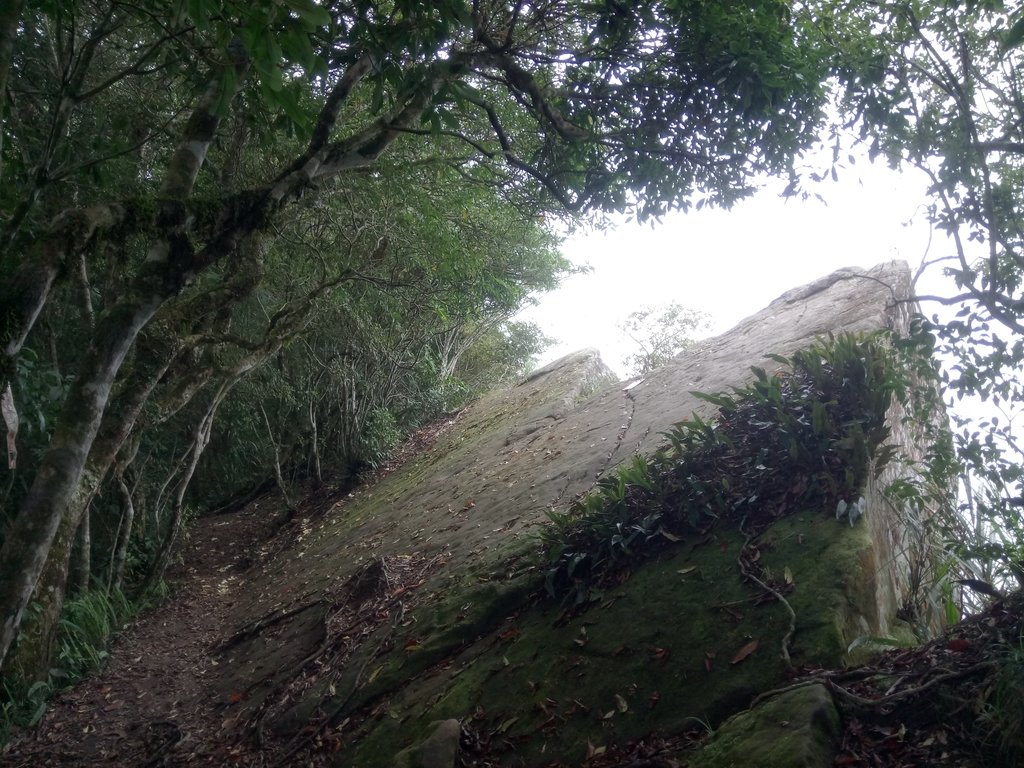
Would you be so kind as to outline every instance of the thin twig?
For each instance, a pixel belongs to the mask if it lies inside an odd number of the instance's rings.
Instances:
[[[372,652],[365,657],[347,694],[335,705],[331,709],[316,728],[304,729],[291,740],[281,755],[274,764],[274,768],[292,764],[292,758],[308,744],[314,740],[341,712],[358,689],[369,662],[375,658],[384,644],[391,638],[397,625],[397,618],[391,627],[380,639]]]
[[[743,529],[747,520],[746,514],[740,522],[739,531],[746,537],[737,559],[737,563],[743,576],[749,579],[778,599],[785,607],[790,616],[790,621],[788,629],[782,640],[781,647],[782,657],[788,667],[793,667],[789,651],[790,642],[795,633],[796,615],[794,610],[782,594],[767,584],[745,568],[743,561],[743,553],[755,536],[754,533],[747,534]]]
[[[981,662],[966,668],[938,676],[921,685],[883,696],[877,699],[870,699],[862,697],[847,690],[830,680],[827,683],[830,690],[851,702],[863,707],[875,707],[884,706],[903,699],[919,695],[942,683],[972,675],[982,670],[994,667],[997,662],[989,660]]]

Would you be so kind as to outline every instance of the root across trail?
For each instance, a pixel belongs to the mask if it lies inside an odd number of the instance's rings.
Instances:
[[[211,688],[219,645],[235,628],[227,625],[234,607],[244,593],[247,572],[259,547],[276,531],[280,515],[274,498],[265,496],[240,511],[200,519],[190,530],[189,540],[181,547],[185,559],[168,574],[174,593],[164,604],[130,624],[114,641],[106,668],[58,695],[36,729],[15,734],[0,757],[0,764],[19,767],[78,766],[155,766],[248,764],[239,747],[221,735],[225,703]]]

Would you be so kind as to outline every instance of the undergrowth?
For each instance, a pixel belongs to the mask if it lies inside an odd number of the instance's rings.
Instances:
[[[1024,764],[1024,637],[1019,636],[1015,642],[1008,643],[998,662],[979,715],[979,722],[983,736],[983,751],[988,753],[990,764],[999,768],[1011,768]]]
[[[888,331],[864,335],[846,334],[821,340],[790,358],[767,356],[780,367],[772,372],[753,366],[754,381],[724,394],[691,393],[717,407],[718,417],[713,423],[696,414],[663,433],[668,445],[650,456],[638,456],[598,482],[592,492],[575,500],[565,513],[549,509],[550,524],[541,533],[548,593],[579,607],[599,595],[598,585],[615,571],[685,537],[704,534],[721,521],[743,522],[746,530],[756,533],[786,513],[811,508],[834,509],[839,500],[855,500],[862,493],[870,471],[879,471],[895,455],[895,446],[885,444],[890,432],[884,418],[894,400],[904,403],[911,418],[922,418],[914,382],[922,373],[921,338],[901,341]]]
[[[120,589],[93,589],[66,602],[59,626],[54,668],[50,668],[48,678],[30,684],[6,680],[0,688],[0,745],[7,743],[12,727],[31,728],[38,723],[55,693],[70,686],[103,666],[108,657],[107,647],[112,637],[132,619],[151,607],[164,596],[162,587],[138,602],[131,601]]]

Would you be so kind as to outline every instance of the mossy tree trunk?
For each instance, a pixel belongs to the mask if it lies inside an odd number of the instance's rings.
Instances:
[[[88,506],[83,513],[77,531],[76,549],[78,554],[74,571],[74,591],[80,594],[86,592],[89,588],[92,569],[91,554],[92,546],[91,523],[91,512]]]
[[[118,480],[118,486],[122,501],[122,515],[114,548],[110,569],[110,578],[108,586],[110,591],[120,591],[123,587],[125,567],[127,559],[128,546],[130,541],[135,519],[135,507],[131,490],[128,486],[122,473]]]
[[[0,592],[0,669],[47,562],[53,543],[78,488],[120,367],[142,328],[148,324],[163,303],[180,292],[199,270],[185,231],[188,219],[184,201],[190,194],[218,125],[217,111],[222,97],[222,84],[229,69],[236,93],[249,62],[239,56],[215,76],[186,124],[184,139],[172,157],[161,192],[165,197],[160,218],[162,234],[152,247],[126,298],[110,307],[98,321],[91,342],[67,396],[51,443],[39,466],[31,488],[0,549],[0,580],[7,588]],[[4,331],[5,353],[10,360],[20,348],[46,300],[58,268],[72,248],[84,246],[91,236],[79,242],[56,241],[42,273],[29,264],[12,283],[33,286],[32,275],[37,281],[28,301],[20,303],[12,325]],[[66,566],[54,572],[66,584]],[[64,563],[69,552],[59,552]],[[79,523],[70,526],[72,534]]]
[[[330,130],[339,118],[341,103],[372,65],[362,58],[350,67],[325,103],[308,149],[267,187],[226,202],[216,229],[204,246],[195,249],[190,238],[191,217],[185,204],[219,125],[218,110],[225,97],[221,86],[227,79],[216,77],[193,111],[181,143],[169,162],[157,222],[160,232],[126,299],[107,310],[97,323],[92,342],[67,397],[55,433],[30,490],[0,549],[0,582],[8,587],[0,593],[0,670],[3,664],[83,473],[118,371],[138,335],[165,302],[180,293],[201,271],[241,247],[253,234],[263,229],[283,206],[300,198],[305,190],[347,171],[371,166],[384,151],[420,118],[442,86],[457,75],[464,63],[439,62],[392,111],[341,141],[329,142]],[[6,364],[12,362],[44,306],[55,278],[70,252],[80,250],[94,237],[96,226],[83,238],[56,237],[51,256],[37,275],[36,263],[28,263],[8,285],[21,285],[30,290],[32,299],[16,306],[0,332]],[[237,55],[224,69],[232,69],[233,94],[239,92],[249,61]],[[2,366],[0,385],[13,369],[13,364]],[[122,213],[122,206],[107,206]]]

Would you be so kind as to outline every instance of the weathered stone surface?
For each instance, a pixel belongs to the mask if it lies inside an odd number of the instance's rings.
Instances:
[[[821,684],[812,684],[781,694],[731,718],[718,729],[712,741],[689,760],[689,768],[829,768],[833,765],[840,729],[839,715],[829,692]]]
[[[430,734],[423,742],[400,752],[395,759],[395,768],[455,768],[461,733],[459,720],[449,719],[431,725]]]
[[[790,355],[830,332],[907,328],[909,275],[906,265],[891,262],[868,271],[844,270],[788,293],[723,336],[709,339],[631,387],[614,383],[594,352],[577,353],[537,372],[520,385],[484,398],[453,419],[434,446],[373,487],[357,493],[316,528],[303,532],[286,556],[267,561],[251,578],[251,601],[239,607],[239,626],[272,611],[343,593],[355,573],[376,559],[416,554],[443,563],[419,589],[419,607],[399,624],[385,625],[365,641],[340,679],[309,687],[279,722],[300,723],[319,709],[346,726],[338,765],[387,766],[434,722],[457,719],[493,736],[491,747],[511,765],[579,764],[590,745],[620,743],[655,730],[675,731],[697,718],[716,724],[786,677],[779,649],[790,619],[779,603],[760,604],[737,572],[736,557],[744,536],[725,530],[675,547],[637,569],[594,610],[564,621],[557,605],[524,603],[539,579],[523,560],[548,509],[564,507],[615,465],[663,444],[659,433],[696,411],[708,415],[711,406],[690,393],[723,391],[750,378],[750,365],[773,366],[766,354]],[[807,509],[781,519],[762,536],[764,563],[776,573],[792,573],[797,629],[792,649],[796,663],[841,664],[852,639],[907,631],[895,615],[911,593],[905,526],[871,482],[865,490],[869,511],[855,528],[835,520],[831,510]],[[759,650],[737,664],[729,661],[753,637]],[[915,434],[902,426],[895,436],[912,446]],[[234,657],[232,664],[251,667],[255,660]]]

